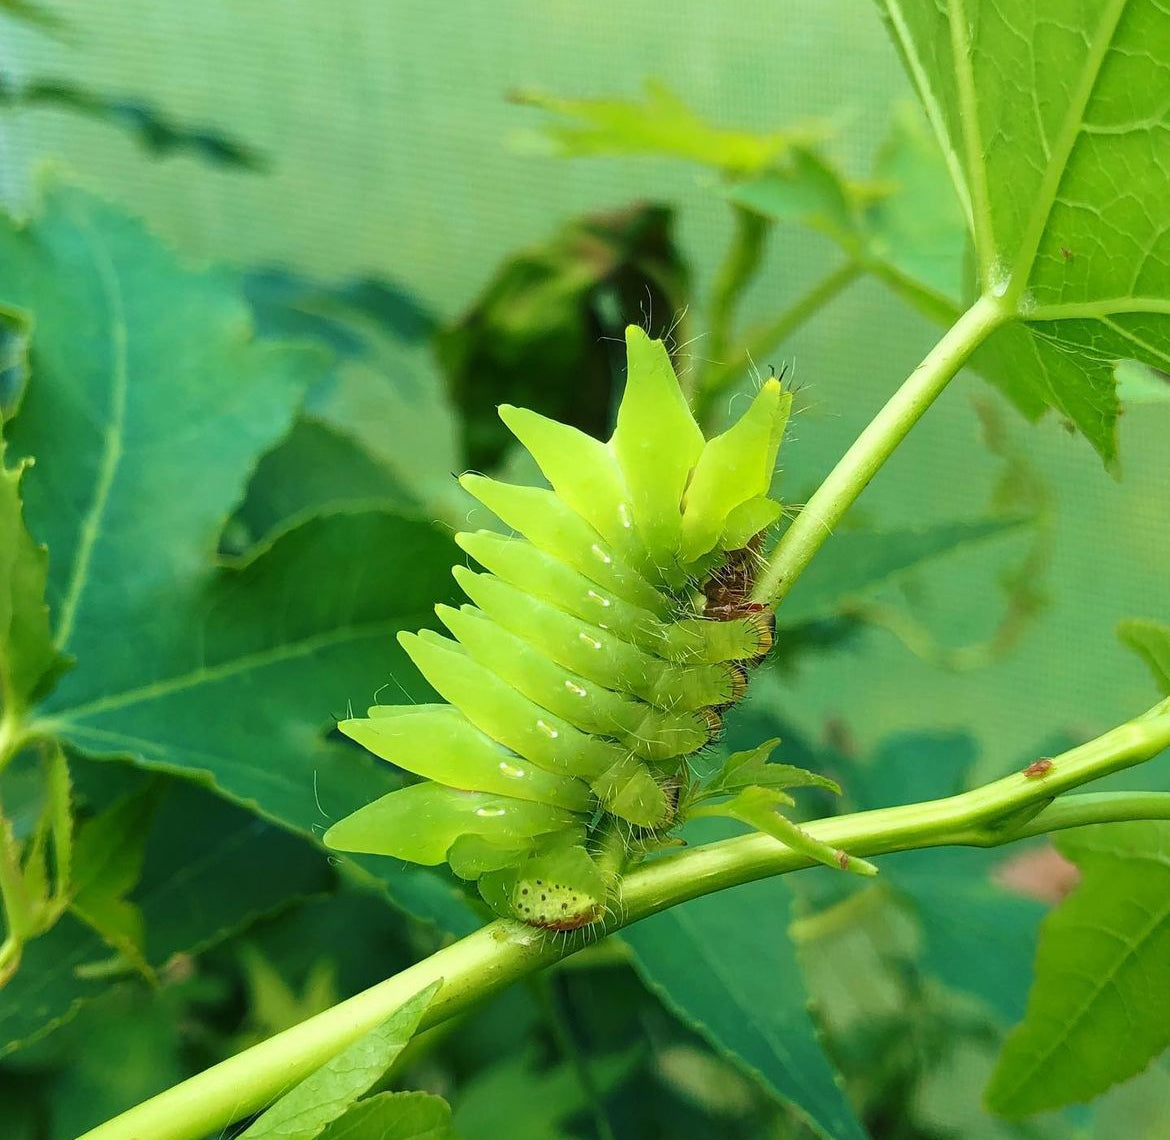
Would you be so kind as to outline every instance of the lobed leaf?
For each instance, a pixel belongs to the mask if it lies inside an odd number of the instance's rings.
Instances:
[[[693,161],[731,172],[747,172],[771,166],[788,156],[794,147],[814,143],[824,136],[823,129],[810,126],[781,131],[759,132],[713,126],[701,118],[664,84],[649,80],[643,101],[612,99],[569,99],[529,92],[513,95],[515,101],[550,112],[566,122],[546,123],[541,132],[560,155],[571,156],[629,154],[663,156]]]
[[[715,776],[702,788],[704,796],[733,792],[752,785],[764,788],[781,789],[812,786],[822,788],[840,795],[840,787],[836,782],[826,777],[789,764],[774,763],[770,761],[771,754],[781,743],[779,738],[773,738],[751,749],[737,752],[729,756]]]
[[[1026,413],[1034,417],[1047,407],[1056,408],[1084,434],[1107,463],[1116,459],[1117,397],[1112,369],[1117,360],[1132,358],[1163,369],[1170,360],[1170,252],[1162,223],[1165,182],[1170,166],[1170,122],[1162,95],[1170,68],[1170,43],[1165,35],[1165,10],[1157,0],[1071,0],[1058,6],[1042,0],[1021,3],[917,0],[878,0],[938,140],[974,241],[982,287],[1012,301],[1023,324],[996,333],[973,364],[987,372]]]

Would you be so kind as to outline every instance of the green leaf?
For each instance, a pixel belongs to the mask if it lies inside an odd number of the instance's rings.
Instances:
[[[883,857],[881,864],[883,881],[910,906],[920,923],[922,939],[920,967],[950,988],[977,996],[1005,1027],[1022,1017],[1032,976],[1037,929],[1045,912],[1044,905],[1006,890],[995,882],[992,874],[1005,855],[1001,852],[938,849],[929,851],[900,853]]]
[[[357,1103],[320,1133],[321,1140],[452,1140],[451,1109],[441,1097],[421,1092],[392,1092],[380,1094]]]
[[[421,513],[421,503],[390,469],[380,463],[352,437],[324,420],[303,414],[280,444],[261,459],[249,484],[247,496],[238,516],[252,538],[269,536],[283,525],[315,513],[332,511],[358,503],[382,506],[407,513]]]
[[[1164,191],[1170,156],[1162,94],[1170,58],[1163,8],[1154,0],[1075,0],[1061,6],[1058,20],[1045,4],[971,3],[967,0],[880,0],[890,31],[945,153],[949,171],[974,237],[982,286],[1014,301],[1025,325],[993,336],[988,351],[1004,358],[995,374],[1024,411],[1053,406],[1079,428],[1108,463],[1116,457],[1117,404],[1112,363],[1129,357],[1164,368],[1170,359],[1170,261],[1162,226]]]
[[[56,697],[72,702],[119,690],[145,676],[158,679],[157,660],[198,631],[202,613],[190,607],[211,570],[220,531],[259,452],[284,434],[318,359],[314,353],[254,342],[248,315],[229,280],[212,273],[188,273],[142,226],[78,191],[56,189],[49,193],[42,216],[23,229],[0,221],[0,299],[36,315],[36,334],[32,348],[33,382],[8,433],[14,453],[41,457],[43,464],[25,479],[25,508],[30,530],[51,549],[48,593],[55,617],[55,645],[82,660]]]
[[[1123,643],[1140,655],[1152,672],[1156,683],[1163,693],[1170,694],[1170,625],[1147,620],[1129,619],[1119,623],[1118,634]]]
[[[803,224],[820,231],[834,240],[853,258],[861,255],[865,239],[860,225],[866,201],[876,194],[872,187],[850,181],[830,161],[813,149],[801,146],[793,148],[784,161],[732,186],[727,192],[728,200],[739,206],[773,221]]]
[[[876,197],[863,218],[866,262],[899,292],[905,282],[915,288],[909,299],[921,302],[920,288],[927,290],[941,302],[931,315],[941,316],[946,305],[957,315],[957,307],[963,296],[969,241],[962,211],[951,190],[943,155],[917,108],[896,107],[889,131],[878,152],[873,171],[874,181],[886,192]]]
[[[1029,520],[1008,516],[959,521],[920,528],[880,531],[847,531],[835,536],[833,541],[810,566],[779,611],[778,618],[782,625],[794,625],[838,614],[849,603],[864,597],[900,574],[973,544],[1017,531]]]
[[[442,984],[435,982],[409,999],[381,1024],[371,1030],[294,1087],[256,1120],[241,1136],[239,1140],[314,1140],[330,1122],[335,1121],[386,1072],[414,1034],[424,1013]]]
[[[807,1009],[808,997],[788,932],[790,895],[783,885],[776,880],[753,883],[709,895],[641,921],[623,934],[635,952],[638,971],[649,986],[686,1022],[692,1025],[714,1046],[754,1072],[768,1090],[797,1109],[823,1136],[836,1140],[864,1140],[866,1133],[858,1122],[823,1051]]]
[[[758,132],[713,126],[700,117],[662,83],[649,80],[643,101],[612,99],[569,99],[528,92],[513,95],[514,101],[545,110],[571,122],[545,124],[540,132],[557,154],[576,157],[590,155],[656,155],[692,161],[729,172],[746,173],[772,166],[789,155],[794,146],[810,144],[824,138],[824,129],[810,126],[770,132]]]
[[[568,1063],[539,1070],[530,1055],[509,1056],[478,1074],[464,1086],[455,1105],[454,1124],[457,1134],[465,1140],[493,1140],[504,1135],[510,1140],[570,1140],[571,1134],[566,1128],[567,1121],[586,1110],[589,1104],[579,1073]],[[594,1088],[604,1097],[629,1076],[634,1060],[629,1053],[588,1060]]]
[[[1014,1118],[1090,1098],[1140,1071],[1170,1043],[1170,823],[1157,820],[1084,827],[1056,838],[1058,848],[1082,870],[1081,885],[1044,921],[1026,1018],[1009,1036],[987,1091],[988,1105],[997,1113]]]
[[[28,532],[22,514],[20,487],[22,467],[10,471],[5,464],[5,442],[0,436],[0,713],[15,717],[31,697],[41,680],[55,668],[57,660],[49,628],[49,615],[45,600],[47,557],[45,550],[37,546]]]
[[[773,787],[748,786],[740,789],[729,801],[720,804],[704,806],[690,813],[693,818],[723,816],[737,820],[773,837],[791,849],[825,865],[867,876],[877,875],[877,869],[874,865],[820,841],[783,815],[779,808],[795,806],[792,798]]]
[[[90,679],[88,698],[66,703],[81,686],[62,687],[46,708],[54,729],[87,752],[123,754],[148,767],[183,772],[210,781],[219,791],[284,825],[308,833],[395,788],[400,782],[390,766],[357,750],[329,744],[323,734],[354,700],[365,705],[381,687],[406,700],[426,700],[429,692],[393,638],[396,630],[431,623],[434,595],[442,595],[456,548],[429,525],[374,510],[312,518],[244,561],[213,571],[188,596],[176,590],[169,603],[189,614],[189,623],[170,644],[147,654],[124,643],[90,644],[76,673]]]
[[[312,520],[238,562],[217,565],[216,552],[222,525],[239,501],[256,459],[287,433],[298,401],[323,359],[317,352],[255,341],[233,278],[184,270],[142,227],[76,191],[52,192],[43,218],[24,231],[0,224],[0,297],[36,314],[32,383],[9,434],[14,450],[45,457],[24,487],[30,529],[52,548],[48,591],[55,608],[57,645],[77,657],[77,666],[38,709],[41,725],[88,753],[126,755],[145,765],[196,775],[268,817],[307,833],[392,789],[398,782],[389,766],[325,741],[324,734],[354,700],[363,704],[388,683],[407,700],[430,696],[392,639],[397,629],[433,622],[432,603],[448,589],[451,541],[424,523],[370,511]],[[398,875],[417,910],[467,919],[450,888]]]
[[[127,897],[141,915],[145,929],[144,957],[156,973],[179,952],[195,953],[215,944],[261,915],[287,907],[295,900],[327,890],[334,880],[325,856],[303,840],[257,820],[255,816],[183,781],[167,781],[149,828],[141,877]],[[5,989],[0,1008],[0,1055],[50,1032],[88,1002],[109,990],[108,948],[94,931],[68,913],[52,930],[26,945],[22,967]],[[106,784],[122,766],[106,763],[97,772]],[[76,775],[98,766],[74,759]]]
[[[255,516],[258,500],[268,507],[263,527],[250,517],[254,533],[263,534],[298,511],[348,499],[381,499],[410,511],[456,521],[465,515],[468,502],[452,476],[462,467],[458,443],[459,426],[447,399],[429,347],[435,319],[409,294],[391,283],[358,279],[330,287],[285,272],[271,271],[245,277],[245,288],[265,336],[318,340],[335,358],[332,368],[310,391],[301,422],[256,471],[244,508],[245,517]]]
[[[572,425],[598,438],[606,437],[625,359],[608,338],[622,342],[627,324],[648,324],[654,336],[674,332],[673,315],[686,305],[689,271],[674,243],[674,210],[658,204],[639,204],[621,212],[587,216],[571,221],[545,242],[517,254],[503,264],[470,309],[454,326],[442,331],[437,344],[453,400],[463,413],[463,457],[473,467],[485,469],[499,463],[515,442],[496,411],[500,403],[516,404]],[[642,314],[658,313],[656,324]]]
[[[736,752],[729,756],[713,779],[703,787],[704,796],[732,792],[751,785],[776,789],[815,786],[840,794],[840,786],[831,779],[792,765],[769,762],[771,754],[781,743],[780,738],[773,738],[749,750]]]
[[[63,1050],[68,1062],[60,1066],[48,1090],[54,1140],[77,1136],[191,1075],[183,1050],[185,1031],[189,1026],[189,1012],[179,1007],[175,986],[160,992],[143,985],[106,984],[106,991],[52,1043],[54,1052]]]
[[[259,152],[222,132],[206,126],[190,126],[174,122],[154,108],[134,100],[108,96],[58,80],[40,80],[18,87],[0,79],[0,107],[17,109],[43,107],[65,110],[126,130],[148,153],[161,157],[177,152],[188,153],[216,165],[254,171],[264,170],[268,163]],[[26,13],[34,10],[31,5],[22,5]]]
[[[144,930],[141,912],[125,897],[136,885],[142,870],[150,824],[161,790],[157,783],[148,783],[143,789],[127,796],[78,828],[72,854],[77,868],[74,876],[71,910],[143,973],[149,976],[150,971],[143,954]]]

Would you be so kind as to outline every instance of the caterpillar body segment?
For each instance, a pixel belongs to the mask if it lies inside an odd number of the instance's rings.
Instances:
[[[406,770],[452,788],[488,792],[561,807],[574,812],[585,812],[592,808],[588,786],[576,778],[550,773],[503,747],[473,726],[464,716],[438,716],[424,712],[400,717],[351,719],[340,723],[338,729],[374,754]]]
[[[567,809],[490,793],[453,789],[430,780],[385,795],[333,825],[326,834],[326,844],[340,850],[390,856],[426,865],[442,864],[453,842],[461,835],[475,835],[508,843],[528,841],[542,835],[579,829],[580,817]]]
[[[721,553],[734,552],[748,547],[754,537],[765,532],[778,521],[782,513],[782,504],[763,495],[748,499],[737,506],[728,514],[718,545]]]
[[[613,738],[647,759],[660,760],[695,752],[710,739],[705,717],[693,711],[661,710],[625,694],[609,690],[561,667],[471,606],[456,610],[446,606],[435,607],[439,617],[469,654],[528,698],[586,732]]]
[[[729,514],[745,502],[767,494],[774,468],[776,453],[791,406],[791,394],[782,391],[777,380],[769,380],[763,386],[742,418],[720,435],[709,441],[695,466],[691,482],[687,488],[681,526],[681,554],[686,561],[697,558],[717,545],[726,527]]]
[[[591,581],[587,577],[553,557],[534,550],[528,543],[481,530],[475,534],[460,534],[457,543],[489,572],[518,589],[603,629],[612,629],[628,641],[645,647],[654,643],[659,631],[667,625],[652,611],[632,603]]]
[[[671,616],[671,600],[661,593],[611,549],[601,535],[550,490],[502,483],[484,476],[469,473],[460,477],[460,485],[511,528],[526,538],[534,549],[550,555],[583,574],[586,578],[635,605],[648,609],[661,618]],[[469,537],[456,535],[457,541]]]
[[[624,557],[644,576],[651,565],[647,552],[636,531],[629,497],[620,467],[607,446],[573,428],[526,409],[501,404],[499,411],[502,420],[533,457],[559,497],[591,525],[609,545]]]
[[[580,731],[563,719],[537,705],[474,660],[455,643],[432,634],[429,638],[402,632],[398,639],[425,678],[477,728],[528,760],[552,773],[592,778],[607,770],[623,753],[616,743]]]
[[[622,471],[638,532],[650,557],[672,585],[683,581],[675,556],[678,550],[681,519],[678,509],[692,471],[704,448],[704,439],[680,388],[663,342],[651,340],[640,328],[631,325],[626,331],[627,381],[610,446]]]
[[[451,638],[429,630],[398,638],[421,673],[448,704],[375,708],[340,725],[344,734],[426,781],[392,793],[335,825],[325,836],[328,846],[434,864],[447,861],[458,876],[477,882],[481,895],[497,913],[558,932],[575,930],[601,919],[625,861],[662,841],[693,785],[688,759],[720,733],[723,710],[745,695],[749,668],[767,654],[773,639],[772,615],[750,598],[764,533],[782,511],[767,495],[792,398],[773,381],[762,386],[741,420],[708,442],[695,422],[661,343],[632,328],[627,331],[628,375],[612,438],[604,443],[524,409],[502,406],[500,416],[536,461],[553,488],[518,487],[470,473],[460,483],[514,532],[511,537],[485,530],[455,536],[459,545],[485,572],[457,565],[452,573],[473,605],[435,607]]]

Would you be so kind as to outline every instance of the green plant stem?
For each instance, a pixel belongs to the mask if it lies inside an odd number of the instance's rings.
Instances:
[[[695,416],[701,424],[706,424],[710,417],[714,401],[730,387],[754,361],[764,357],[859,277],[864,267],[856,260],[850,260],[821,279],[774,319],[751,333],[745,346],[724,363],[714,364],[703,376],[695,398]],[[711,355],[719,359],[713,349]]]
[[[386,1018],[406,1000],[439,978],[443,983],[424,1020],[423,1027],[439,1023],[515,981],[589,945],[597,934],[552,935],[501,919],[376,986],[168,1090],[86,1134],[83,1140],[198,1140],[266,1104]],[[1094,823],[1141,818],[1170,819],[1170,793],[1086,794],[1052,803],[1058,794],[1155,756],[1170,745],[1170,697],[1145,714],[1053,759],[1040,777],[1017,773],[965,793],[939,800],[829,818],[809,823],[806,829],[818,839],[860,856],[947,845],[995,846],[1054,830]],[[765,835],[754,833],[650,861],[624,877],[617,913],[604,925],[607,933],[692,898],[754,880],[811,866],[812,859]]]
[[[783,599],[857,497],[982,341],[1013,314],[1000,300],[984,294],[959,318],[863,431],[819,487],[774,548],[757,581],[753,600],[774,606]]]

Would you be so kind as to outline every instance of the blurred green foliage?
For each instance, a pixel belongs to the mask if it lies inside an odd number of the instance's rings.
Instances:
[[[381,6],[362,0],[290,16],[275,0],[239,7],[122,0],[106,7],[2,5],[21,20],[5,50],[4,197],[35,220],[0,231],[0,408],[12,461],[37,456],[19,485],[5,473],[0,519],[6,552],[47,541],[52,630],[4,624],[0,646],[28,671],[5,674],[5,711],[32,700],[53,748],[31,740],[0,776],[9,854],[37,920],[0,1002],[0,1093],[7,1135],[65,1140],[133,1103],[423,956],[480,919],[460,883],[425,869],[330,863],[314,840],[326,825],[403,778],[330,734],[350,702],[428,699],[391,635],[433,621],[430,605],[451,595],[452,530],[472,512],[450,475],[468,466],[510,469],[493,405],[514,400],[602,434],[622,378],[607,338],[630,320],[673,334],[672,351],[714,422],[773,358],[795,361],[802,404],[780,490],[796,504],[963,300],[973,268],[933,141],[918,117],[875,12],[859,0],[836,0],[805,13],[548,8]],[[1161,1064],[1093,1106],[1011,1125],[979,1104],[1006,1029],[1022,1017],[1043,903],[1005,886],[1011,854],[947,850],[889,857],[876,885],[817,870],[728,892],[654,919],[408,1047],[388,1083],[447,1097],[457,1135],[758,1137],[1001,1138],[1161,1140],[1170,1079]],[[1113,648],[1108,631],[1120,615],[1166,611],[1166,400],[1157,375],[1136,371],[1124,430],[1125,484],[1103,482],[1086,447],[1049,428],[1002,427],[1010,443],[987,453],[963,388],[949,393],[781,613],[781,653],[728,723],[727,750],[781,736],[779,758],[835,777],[855,810],[946,794],[1025,762],[1051,733],[1090,733],[1147,702],[1142,664]],[[1003,470],[1048,488],[1048,609],[1030,605],[1012,656],[997,649],[961,679],[930,663],[988,637],[1000,612],[1021,606],[1041,512],[1035,498],[1003,496]],[[431,1096],[380,1093],[331,1123],[327,1136],[446,1134],[446,1110]],[[536,114],[504,103],[512,87],[613,96],[601,103],[531,95],[527,101],[588,125],[533,130]],[[49,155],[118,206],[54,182],[33,193],[31,167]],[[1125,637],[1165,681],[1165,625],[1130,624]],[[920,661],[888,636],[890,609],[929,633]],[[835,302],[805,324],[800,298],[827,280]],[[1010,364],[989,353],[974,367],[1011,388]],[[550,140],[564,153],[611,157],[567,164],[536,155]],[[4,569],[5,598],[40,590]],[[644,74],[671,79],[630,100]],[[61,652],[73,666],[50,694]],[[192,270],[209,255],[232,271]]]

